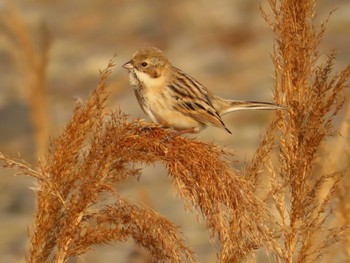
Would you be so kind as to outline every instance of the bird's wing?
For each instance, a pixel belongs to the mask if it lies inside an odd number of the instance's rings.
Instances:
[[[201,123],[206,124],[210,124],[221,128],[225,128],[225,126],[221,118],[214,108],[213,108],[204,102],[202,101],[197,101],[197,102],[189,100],[183,99],[179,100],[177,100],[174,106],[177,110],[181,112],[185,115],[189,116],[194,119]]]
[[[174,106],[177,110],[190,117],[204,124],[210,124],[217,127],[225,129],[229,132],[216,109],[214,107],[210,99],[211,95],[206,88],[194,79],[177,68],[175,77],[174,81],[167,86],[171,91],[175,100]]]

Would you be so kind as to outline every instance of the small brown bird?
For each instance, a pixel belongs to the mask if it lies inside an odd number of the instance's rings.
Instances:
[[[173,66],[162,52],[162,51],[154,47],[150,47],[138,51],[134,54],[132,59],[122,66],[128,70],[130,83],[134,90],[138,101],[142,109],[153,121],[174,129],[178,131],[178,134],[187,133],[197,133],[209,125],[224,129],[231,134],[231,132],[225,125],[221,116],[227,113],[240,110],[278,110],[284,108],[272,103],[249,101],[227,100],[213,94],[197,81],[179,69]]]

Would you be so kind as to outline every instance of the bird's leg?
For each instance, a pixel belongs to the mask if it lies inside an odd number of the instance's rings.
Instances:
[[[164,125],[160,123],[160,126],[159,124],[149,123],[148,126],[142,127],[141,130],[143,132],[150,132],[154,130],[155,129],[162,128],[164,129],[169,128]]]
[[[148,132],[152,131],[155,127],[151,126],[153,127],[149,126],[146,126],[141,128],[141,132]]]
[[[190,133],[197,133],[196,128],[189,128],[187,129],[175,131],[170,135],[166,136],[163,140],[163,142],[169,141],[170,140],[174,138],[183,134]]]
[[[174,137],[184,134],[189,133],[197,133],[196,129],[193,127],[191,128],[190,128],[182,130],[176,131],[175,130],[173,138]]]

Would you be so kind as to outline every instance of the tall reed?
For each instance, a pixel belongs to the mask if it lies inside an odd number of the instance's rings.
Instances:
[[[319,45],[325,32],[328,19],[319,25],[315,21],[316,14],[315,7],[317,1],[313,0],[304,1],[292,0],[283,0],[279,1],[269,0],[270,12],[261,9],[264,18],[269,24],[276,37],[272,58],[275,68],[275,83],[274,98],[278,103],[286,106],[287,114],[279,112],[276,120],[279,132],[278,143],[280,151],[277,164],[272,167],[266,159],[266,155],[259,156],[260,152],[268,151],[273,146],[273,137],[269,129],[266,137],[257,152],[257,157],[249,168],[250,177],[255,178],[258,170],[250,167],[268,167],[270,172],[270,180],[272,203],[275,207],[279,220],[276,231],[280,233],[278,240],[281,244],[279,252],[275,251],[275,257],[282,262],[314,262],[322,257],[328,252],[332,245],[341,239],[342,226],[331,224],[334,219],[333,209],[339,187],[340,178],[343,174],[335,170],[328,172],[319,169],[318,162],[326,162],[319,157],[320,148],[329,137],[335,135],[334,121],[345,101],[345,89],[349,86],[350,64],[339,74],[333,74],[334,61],[336,56],[334,51],[327,55],[323,63]],[[329,186],[321,201],[319,199],[320,193],[326,184]]]
[[[31,33],[21,15],[15,7],[11,5],[6,12],[0,13],[0,21],[7,33],[3,35],[7,40],[5,45],[15,60],[19,73],[22,77],[21,83],[15,83],[21,87],[20,93],[24,94],[25,100],[30,110],[30,117],[34,132],[37,157],[43,158],[46,153],[48,146],[48,141],[50,129],[48,113],[47,90],[47,69],[49,57],[50,44],[51,40],[46,27],[45,23],[40,23],[39,28],[39,44],[36,45]]]

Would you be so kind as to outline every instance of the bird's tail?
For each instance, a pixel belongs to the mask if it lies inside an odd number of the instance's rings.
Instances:
[[[221,98],[222,97],[215,96],[215,99],[212,101],[213,105],[217,110],[220,115],[223,115],[234,111],[247,110],[285,110],[285,107],[277,105],[277,104],[265,102],[249,101],[233,100],[229,100]]]

